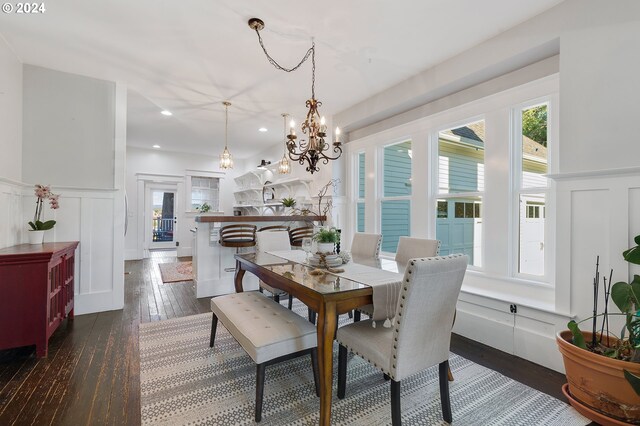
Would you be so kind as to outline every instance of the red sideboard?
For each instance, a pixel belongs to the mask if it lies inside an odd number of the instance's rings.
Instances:
[[[35,245],[25,244],[0,249],[0,349],[4,349],[30,345],[36,345],[36,356],[42,357],[47,355],[49,338],[65,317],[73,318],[74,300],[74,276],[75,252],[78,242],[60,242]]]

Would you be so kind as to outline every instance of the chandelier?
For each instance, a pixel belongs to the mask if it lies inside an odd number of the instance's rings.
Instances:
[[[225,146],[223,152],[220,156],[220,169],[233,169],[233,160],[227,146],[228,132],[228,107],[231,106],[231,103],[227,101],[224,101],[223,104],[225,107]]]
[[[282,115],[284,124],[284,134],[285,140],[283,156],[279,162],[278,173],[281,174],[289,174],[291,171],[289,160],[287,158],[287,132],[286,134],[287,126],[286,128],[288,114],[284,113],[280,115]]]
[[[319,171],[318,162],[322,161],[325,166],[329,161],[338,159],[342,153],[341,143],[339,139],[340,130],[336,127],[335,139],[332,144],[325,141],[327,127],[324,118],[319,115],[318,108],[323,104],[315,98],[315,43],[310,47],[300,62],[292,68],[285,68],[278,64],[268,53],[264,45],[259,31],[264,29],[265,25],[263,21],[257,18],[251,18],[248,22],[249,27],[255,31],[258,37],[259,43],[264,53],[271,64],[278,69],[287,72],[292,72],[296,70],[311,57],[312,65],[312,75],[311,98],[306,101],[307,113],[301,126],[302,134],[307,135],[308,140],[301,139],[296,144],[295,121],[291,120],[289,134],[287,135],[286,148],[290,159],[302,165],[307,164],[306,170],[312,174]]]

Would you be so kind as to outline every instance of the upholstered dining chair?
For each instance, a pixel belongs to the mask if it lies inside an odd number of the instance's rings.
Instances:
[[[392,425],[401,426],[400,387],[403,380],[434,365],[439,365],[439,379],[441,403],[444,421],[451,423],[452,417],[447,376],[451,329],[461,285],[467,268],[468,256],[460,254],[450,256],[411,259],[406,267],[395,315],[395,325],[391,328],[379,327],[373,328],[370,320],[353,323],[339,328],[337,332],[339,347],[338,376],[338,398],[344,398],[346,390],[347,356],[349,350],[363,358],[391,378],[391,407]]]
[[[283,230],[265,231],[256,233],[256,241],[255,248],[256,252],[260,252],[284,250],[291,250],[288,232]],[[260,280],[259,283],[261,293],[263,289],[269,291],[273,296],[274,301],[279,303],[281,296],[287,295],[287,293],[279,289],[277,289]],[[289,294],[288,309],[292,310],[293,297]]]
[[[423,258],[436,256],[439,254],[440,242],[439,240],[435,240],[416,238],[401,236],[399,239],[395,260],[402,268],[406,267],[408,261],[412,258]],[[365,313],[371,318],[373,314],[373,305],[369,304],[358,308],[354,313],[354,322],[361,320],[361,313]]]
[[[359,233],[355,233],[351,245],[351,256],[355,259],[361,258],[368,259],[375,259],[379,258],[380,249],[382,240],[382,234]]]

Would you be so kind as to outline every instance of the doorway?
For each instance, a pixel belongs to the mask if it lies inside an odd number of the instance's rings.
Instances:
[[[167,189],[158,189],[152,188],[150,191],[150,204],[148,208],[150,213],[148,217],[151,223],[148,227],[150,233],[148,241],[150,242],[149,249],[160,249],[175,248],[175,233],[177,221],[176,208],[176,191]]]

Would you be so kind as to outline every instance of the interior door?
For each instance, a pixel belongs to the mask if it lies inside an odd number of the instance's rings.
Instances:
[[[160,189],[151,189],[150,194],[150,215],[151,225],[150,229],[151,233],[149,237],[150,244],[149,249],[172,248],[176,248],[174,230],[177,230],[176,199],[176,191]]]

